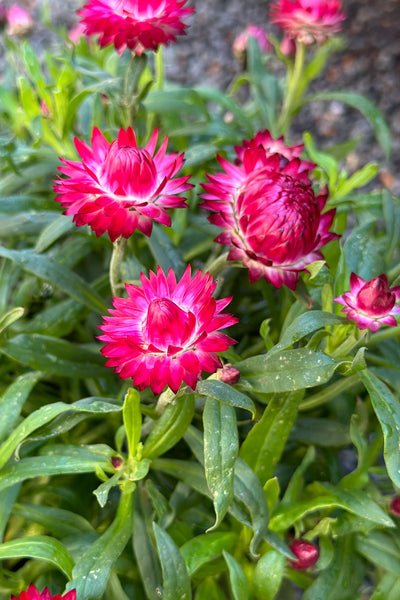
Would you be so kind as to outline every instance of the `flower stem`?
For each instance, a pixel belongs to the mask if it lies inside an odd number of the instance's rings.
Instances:
[[[155,55],[155,65],[156,87],[157,90],[161,90],[164,85],[164,69],[163,50],[163,46],[160,44]]]
[[[293,116],[299,107],[301,99],[303,94],[304,88],[303,80],[304,76],[305,56],[306,45],[300,42],[296,43],[296,53],[293,68],[288,71],[286,83],[286,94],[280,117],[278,123],[278,129],[281,134],[286,134],[289,128]]]
[[[121,236],[113,242],[113,250],[110,262],[109,273],[110,286],[113,296],[117,296],[119,288],[121,287],[121,283],[119,283],[121,266],[125,252],[126,247],[127,243],[127,239]]]

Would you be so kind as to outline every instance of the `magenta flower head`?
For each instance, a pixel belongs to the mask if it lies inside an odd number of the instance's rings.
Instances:
[[[32,29],[33,25],[33,20],[30,12],[23,7],[17,4],[12,4],[6,12],[7,28],[7,34],[11,36],[23,36]]]
[[[366,282],[360,277],[351,272],[350,281],[350,292],[346,292],[333,300],[343,305],[342,311],[346,314],[347,319],[355,322],[360,330],[369,329],[375,333],[383,324],[391,326],[397,326],[397,321],[393,315],[400,313],[400,306],[395,304],[400,297],[400,286],[389,287],[387,278],[385,274]]]
[[[134,384],[141,390],[149,386],[155,394],[160,393],[167,385],[176,393],[183,381],[194,390],[202,371],[213,373],[222,365],[216,353],[226,350],[235,341],[219,331],[236,323],[237,319],[222,311],[229,303],[232,298],[216,299],[212,297],[216,284],[207,272],[204,276],[199,270],[192,279],[190,265],[178,283],[172,270],[167,275],[158,267],[157,274],[150,272],[149,279],[141,274],[142,287],[126,284],[128,298],[113,298],[114,309],[109,310],[111,317],[104,317],[104,323],[100,328],[104,334],[98,338],[106,343],[101,353],[110,359],[105,364],[114,368],[121,378],[132,378]]]
[[[88,224],[98,237],[107,231],[112,242],[120,236],[127,238],[137,229],[149,236],[152,230],[153,221],[169,226],[171,221],[166,209],[186,207],[185,199],[176,195],[189,190],[193,185],[186,183],[190,176],[173,179],[183,164],[183,154],[174,153],[165,155],[168,139],[164,140],[158,152],[154,155],[158,134],[156,129],[147,145],[143,148],[137,146],[135,135],[132,129],[120,129],[117,139],[110,144],[96,127],[92,136],[92,148],[75,138],[75,145],[82,162],[60,159],[64,165],[58,169],[70,179],[59,178],[53,189],[61,195],[56,200],[66,209],[64,215],[74,215],[73,220],[77,226]]]
[[[77,591],[73,590],[62,596],[58,594],[52,596],[47,588],[43,589],[41,594],[32,583],[26,591],[22,591],[19,597],[11,596],[11,600],[76,600],[76,592]]]
[[[176,41],[176,36],[185,33],[186,24],[181,20],[192,13],[195,8],[184,8],[185,0],[90,0],[78,13],[86,29],[85,33],[89,36],[99,34],[98,42],[101,47],[113,44],[120,55],[127,48],[137,55],[141,55],[144,50],[156,50],[160,44],[167,44],[172,41]]]
[[[205,190],[203,207],[216,214],[209,216],[209,221],[225,230],[214,241],[231,246],[227,260],[240,260],[249,270],[249,279],[251,283],[262,277],[278,288],[284,285],[295,290],[300,272],[305,271],[308,264],[323,258],[319,250],[323,245],[339,236],[329,232],[335,213],[333,209],[322,214],[328,195],[323,191],[316,196],[312,188],[312,183],[308,176],[309,172],[314,165],[297,157],[301,152],[303,146],[285,147],[282,140],[273,140],[268,132],[261,132],[253,139],[236,148],[237,157],[236,166],[218,156],[219,161],[225,172],[214,175],[207,175],[210,183],[202,184]]]
[[[396,517],[400,517],[400,496],[394,496],[391,500],[389,504],[389,508],[391,513]]]
[[[270,15],[273,23],[277,24],[283,31],[286,36],[304,44],[311,44],[315,42],[322,44],[328,39],[341,31],[341,23],[346,17],[345,13],[341,11],[341,0],[278,0],[271,6]]]
[[[233,52],[235,56],[241,61],[244,57],[247,49],[248,41],[249,37],[255,38],[257,42],[262,53],[267,53],[271,52],[273,47],[269,41],[266,33],[264,29],[255,24],[249,24],[244,31],[239,34],[235,39],[233,45]]]
[[[292,569],[299,570],[306,570],[311,567],[315,565],[318,560],[319,556],[319,552],[318,547],[311,543],[305,540],[297,539],[290,543],[289,547],[292,552],[297,558],[297,560],[290,561],[290,565]]]

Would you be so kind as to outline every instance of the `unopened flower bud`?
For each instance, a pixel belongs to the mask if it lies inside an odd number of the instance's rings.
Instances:
[[[230,385],[232,385],[238,382],[240,378],[240,371],[229,363],[228,363],[223,366],[223,368],[218,370],[218,379],[224,383]]]
[[[8,25],[7,30],[7,34],[11,36],[22,36],[31,30],[33,26],[33,22],[31,14],[24,8],[16,4],[12,4],[6,13],[6,18]]]
[[[315,565],[318,560],[319,556],[319,551],[318,547],[311,543],[305,540],[297,539],[292,542],[289,547],[292,552],[297,558],[297,560],[290,561],[290,565],[293,569],[298,570],[305,570]]]
[[[121,470],[124,464],[124,460],[120,457],[118,456],[114,456],[110,458],[112,459],[111,460],[112,465],[116,471]]]
[[[400,496],[394,496],[391,500],[389,506],[389,508],[392,514],[397,517],[400,517]]]

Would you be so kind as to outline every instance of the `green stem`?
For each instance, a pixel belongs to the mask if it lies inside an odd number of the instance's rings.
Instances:
[[[315,394],[301,402],[299,409],[301,411],[310,410],[320,406],[331,400],[341,393],[349,390],[360,383],[358,375],[354,373],[354,375],[338,380],[319,393]]]
[[[398,337],[400,333],[399,327],[390,327],[371,335],[368,344],[368,348],[374,346],[382,341],[389,339]]]
[[[155,54],[155,65],[156,87],[157,90],[161,90],[164,85],[164,69],[163,50],[163,46],[159,45],[157,52]]]
[[[206,265],[205,270],[209,272],[210,275],[214,278],[218,276],[218,275],[222,270],[228,266],[228,262],[227,259],[228,253],[223,253],[216,258],[208,265]]]
[[[113,250],[110,262],[109,273],[110,286],[113,296],[117,296],[121,286],[120,279],[120,274],[121,266],[125,252],[126,247],[127,243],[127,239],[121,236],[113,242]]]
[[[305,44],[298,42],[296,45],[296,53],[293,68],[289,70],[287,75],[286,92],[285,98],[278,124],[278,128],[281,134],[285,135],[289,128],[292,118],[299,106],[304,90],[304,86],[302,81],[304,76],[305,56],[306,48]]]

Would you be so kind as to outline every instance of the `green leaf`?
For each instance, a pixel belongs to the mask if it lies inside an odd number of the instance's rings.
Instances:
[[[154,427],[147,439],[143,447],[143,457],[152,459],[163,454],[177,443],[182,437],[192,420],[194,414],[195,402],[193,393],[182,397],[178,398],[172,403],[168,405]]]
[[[226,600],[226,596],[222,590],[214,580],[214,579],[209,578],[203,580],[197,588],[196,593],[195,600]]]
[[[211,495],[207,485],[203,468],[198,463],[176,459],[169,459],[157,458],[152,461],[152,469],[166,473],[185,483],[201,494],[209,498],[211,497]]]
[[[94,533],[94,529],[86,519],[77,513],[68,510],[47,506],[41,506],[25,503],[14,505],[13,513],[31,522],[36,523],[44,527],[55,536],[62,537],[73,535],[81,535],[84,533]]]
[[[0,351],[9,357],[33,369],[55,375],[70,377],[112,377],[112,371],[104,366],[104,359],[100,353],[86,346],[81,346],[57,338],[33,333],[35,334],[20,334],[6,341],[0,349]]]
[[[376,137],[387,159],[390,159],[391,149],[391,141],[390,130],[381,112],[366,98],[360,94],[349,92],[334,91],[315,94],[306,99],[308,102],[316,100],[333,100],[340,101],[347,104],[360,111],[368,121],[372,127]]]
[[[105,532],[89,547],[78,561],[75,566],[72,573],[72,578],[67,587],[68,590],[76,589],[77,597],[81,600],[86,600],[90,598],[98,598],[104,593],[113,565],[124,549],[132,533],[132,492],[122,494],[115,519]]]
[[[347,239],[343,247],[343,252],[348,269],[368,281],[372,278],[378,276],[382,271],[382,265],[384,262],[384,254],[385,246],[375,237],[376,219],[367,222],[353,229]]]
[[[181,546],[180,551],[185,561],[189,575],[191,576],[201,567],[205,564],[218,558],[224,550],[232,550],[238,542],[238,534],[231,532],[216,532],[214,533],[209,533],[197,536],[191,539]]]
[[[9,436],[19,418],[21,410],[30,393],[33,388],[43,375],[41,372],[29,372],[19,376],[4,392],[0,399],[0,412],[1,416],[0,423],[0,442]]]
[[[382,531],[370,531],[367,536],[359,535],[356,538],[356,549],[368,560],[374,564],[400,577],[400,550],[398,546],[388,534]]]
[[[130,388],[125,396],[123,408],[123,420],[128,441],[129,457],[132,458],[135,456],[137,446],[140,440],[141,430],[141,423],[142,421],[140,407],[140,396],[137,390]]]
[[[284,330],[280,340],[269,352],[269,355],[278,351],[285,350],[306,336],[324,327],[331,326],[336,324],[343,323],[343,318],[340,317],[331,313],[315,310],[311,310],[300,315]]]
[[[23,316],[24,312],[24,308],[20,307],[16,307],[0,317],[0,334],[7,328]]]
[[[255,412],[255,407],[253,401],[244,394],[238,391],[234,387],[217,380],[210,379],[197,382],[196,393],[211,398],[213,398],[219,401],[234,407],[241,408],[250,411],[254,418]]]
[[[155,550],[149,536],[153,535],[152,526],[152,521],[153,513],[151,505],[141,485],[139,485],[135,494],[133,518],[133,547],[143,586],[149,600],[159,600],[162,587],[160,567]]]
[[[247,580],[244,572],[242,568],[235,558],[225,551],[223,551],[223,555],[228,567],[230,583],[234,600],[248,600],[248,589]]]
[[[311,160],[321,167],[326,173],[329,179],[329,185],[330,191],[334,190],[337,181],[338,175],[338,168],[336,160],[328,154],[318,150],[310,133],[307,132],[303,134],[303,138],[306,150]]]
[[[23,538],[15,539],[6,542],[0,545],[0,560],[27,557],[50,562],[63,572],[69,578],[71,578],[74,563],[72,558],[63,545],[58,540],[45,536],[32,536]]]
[[[88,307],[93,311],[103,313],[107,308],[100,296],[92,289],[90,285],[76,274],[46,255],[39,255],[30,250],[11,250],[0,246],[0,256],[7,258],[15,262],[25,270],[55,285],[69,295]]]
[[[32,413],[16,428],[13,431],[0,447],[0,468],[4,466],[7,461],[16,449],[33,431],[46,424],[57,416],[68,411],[84,412],[99,414],[103,414],[109,412],[114,412],[120,410],[120,406],[109,403],[95,397],[85,399],[72,404],[58,402],[44,406]]]
[[[320,351],[304,348],[300,348],[277,353],[254,356],[234,365],[241,371],[242,380],[244,378],[255,392],[268,393],[276,392],[281,393],[321,385],[329,380],[340,363]]]
[[[371,163],[366,165],[358,171],[340,183],[335,191],[335,199],[343,198],[349,195],[353,190],[366,185],[370,181],[376,176],[379,171],[379,166],[373,163]]]
[[[50,223],[45,228],[38,237],[35,247],[35,252],[39,254],[46,250],[56,241],[61,237],[76,227],[75,223],[69,218],[64,215],[62,215],[55,219]]]
[[[212,398],[207,398],[203,413],[204,435],[204,464],[207,483],[213,499],[216,516],[215,528],[221,523],[233,499],[234,493],[234,467],[239,448],[236,415],[233,408]]]
[[[384,438],[384,454],[385,462],[389,475],[395,486],[400,487],[400,455],[399,451],[400,443],[400,408],[398,400],[392,393],[388,387],[375,375],[371,371],[365,370],[359,373],[362,382],[367,390],[369,394],[374,411],[381,426]]]
[[[191,600],[191,588],[189,575],[183,558],[178,548],[170,536],[154,522],[153,528],[163,575],[163,600]]]
[[[14,508],[14,513],[15,511],[14,504],[20,491],[20,485],[16,483],[16,485],[8,488],[0,492],[0,541],[4,540],[3,539],[4,535],[10,515]]]
[[[281,585],[286,560],[285,556],[274,550],[271,550],[262,555],[262,556],[258,561],[255,568],[253,582],[253,588],[255,596],[258,600],[273,600],[278,592]]]
[[[251,430],[242,444],[240,451],[240,457],[254,470],[262,485],[273,476],[275,467],[279,461],[288,437],[297,416],[299,404],[303,395],[303,391],[298,392],[294,392],[284,395],[276,395],[270,401],[261,419]]]
[[[386,573],[382,578],[372,595],[370,600],[397,600],[400,596],[400,579],[391,573]]]
[[[328,420],[325,418],[317,418],[301,417],[296,420],[290,435],[290,440],[292,440],[307,444],[311,444],[322,447],[338,447],[347,445],[351,442],[348,425],[336,420]]]
[[[353,541],[351,535],[338,540],[336,545],[334,557],[332,561],[329,565],[319,576],[306,591],[303,596],[303,600],[353,600],[357,597],[357,593],[365,575],[365,567],[363,562],[354,550]]]
[[[146,239],[152,254],[157,264],[161,266],[164,272],[167,272],[169,268],[172,268],[177,277],[183,276],[186,266],[176,246],[172,242],[169,236],[157,226],[153,226],[152,236]]]

